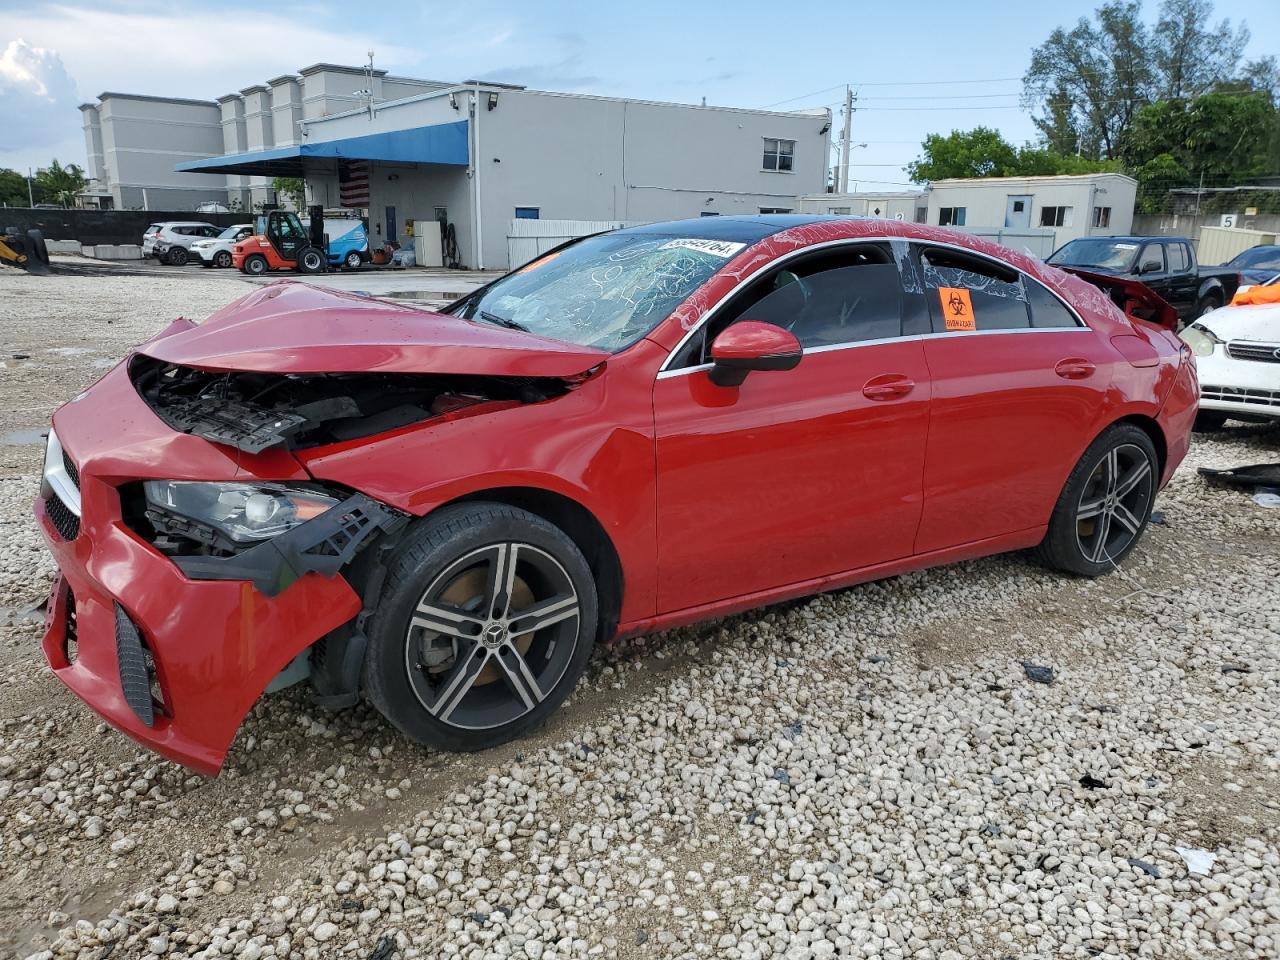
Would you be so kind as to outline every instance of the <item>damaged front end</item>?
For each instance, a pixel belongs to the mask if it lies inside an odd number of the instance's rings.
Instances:
[[[129,374],[138,393],[154,413],[172,429],[253,454],[278,446],[295,449],[342,443],[387,432],[435,418],[453,416],[483,403],[492,409],[547,400],[567,392],[572,381],[557,377],[388,373],[330,373],[298,374],[212,371],[160,361],[138,353],[130,362]]]

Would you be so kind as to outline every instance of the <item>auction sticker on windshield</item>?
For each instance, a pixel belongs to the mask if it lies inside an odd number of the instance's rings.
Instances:
[[[744,248],[746,244],[742,242],[736,242],[691,238],[672,240],[662,245],[659,249],[671,249],[680,248],[694,250],[726,259],[732,256]]]

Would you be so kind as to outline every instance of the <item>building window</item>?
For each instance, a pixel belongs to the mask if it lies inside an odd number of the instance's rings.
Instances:
[[[965,226],[967,207],[941,207],[939,211],[939,225],[944,226]]]
[[[769,171],[790,172],[793,168],[793,163],[795,140],[764,138],[763,169]]]
[[[759,207],[759,214],[789,214],[793,212],[792,208],[772,207]]]
[[[540,219],[540,207],[516,207],[514,213],[515,219],[528,219],[535,220]]]
[[[1096,228],[1107,228],[1110,226],[1111,212],[1111,207],[1103,207],[1095,206],[1093,209],[1093,220],[1092,225]]]
[[[701,211],[699,216],[704,218],[708,217],[716,217],[720,216],[720,213],[715,211]]]
[[[914,222],[920,224],[927,224],[927,207],[915,207],[915,213]]]
[[[848,206],[840,206],[836,207],[828,207],[828,213],[832,215],[850,215],[852,209]]]
[[[1039,223],[1041,227],[1049,227],[1070,226],[1072,209],[1070,206],[1046,206],[1041,208]]]

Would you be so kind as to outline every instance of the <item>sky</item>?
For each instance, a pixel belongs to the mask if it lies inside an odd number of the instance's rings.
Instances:
[[[362,3],[186,2],[0,0],[0,167],[37,168],[52,159],[85,164],[78,105],[105,91],[210,99],[316,62],[362,64],[373,49],[376,66],[395,74],[442,80],[491,79],[556,90],[726,106],[790,109],[842,105],[845,83],[857,92],[851,150],[850,181],[866,189],[889,189],[907,179],[902,166],[918,156],[924,135],[982,125],[997,127],[1014,145],[1034,139],[1035,127],[1019,104],[1020,82],[1032,51],[1056,26],[1072,24],[1099,4],[1069,0],[1047,3],[915,0],[907,17],[896,3],[737,0],[627,3],[572,2],[568,0]],[[1253,33],[1244,58],[1280,53],[1280,4],[1274,0],[1216,0],[1215,19],[1245,20]],[[1147,19],[1155,20],[1157,2],[1146,0]],[[841,121],[837,113],[832,139],[837,140]]]

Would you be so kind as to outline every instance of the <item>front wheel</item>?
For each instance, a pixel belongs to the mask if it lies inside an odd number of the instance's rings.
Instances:
[[[1085,452],[1067,480],[1053,512],[1045,538],[1039,546],[1040,558],[1047,566],[1093,578],[1114,570],[1139,540],[1149,520],[1157,486],[1159,462],[1152,440],[1145,432],[1133,424],[1116,424],[1104,431]]]
[[[414,742],[448,750],[477,751],[510,741],[544,722],[572,691],[589,658],[597,629],[597,594],[591,571],[576,544],[560,529],[530,512],[500,504],[476,502],[447,507],[417,523],[389,565],[386,583],[370,624],[363,683],[370,701]]]
[[[305,247],[298,252],[296,262],[298,271],[305,274],[318,274],[323,270],[325,263],[324,253],[315,247]]]
[[[243,272],[252,276],[261,276],[267,272],[269,266],[265,257],[260,254],[254,254],[245,258],[241,268]]]
[[[362,262],[362,257],[358,251],[349,251],[344,258],[344,265],[349,269],[353,270],[359,268]]]
[[[232,255],[225,250],[216,252],[213,258],[213,266],[220,268],[229,268],[232,264]]]

